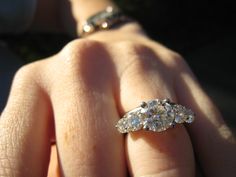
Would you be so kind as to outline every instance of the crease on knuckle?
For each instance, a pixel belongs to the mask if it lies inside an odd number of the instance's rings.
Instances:
[[[81,61],[82,60],[87,60],[91,58],[90,56],[93,56],[90,54],[98,51],[98,50],[104,46],[103,43],[93,40],[83,39],[79,39],[72,41],[65,46],[60,53],[62,56],[62,58],[65,62],[67,64],[66,67],[73,67],[69,69],[72,69],[77,66]]]
[[[128,54],[129,59],[127,61],[125,66],[122,71],[120,75],[121,78],[128,74],[129,75],[140,75],[146,74],[150,72],[156,73],[157,72],[161,72],[165,70],[166,68],[166,66],[159,60],[157,55],[153,49],[145,45],[141,44],[133,44],[133,42],[129,43],[130,44],[125,43],[125,45],[127,45],[124,50],[126,54]],[[128,56],[124,57],[127,58],[127,57]]]
[[[85,82],[87,83],[94,84],[103,82],[106,80],[111,80],[109,79],[112,75],[112,70],[113,66],[111,60],[110,61],[110,56],[106,49],[106,47],[104,43],[92,40],[85,39],[81,39],[72,42],[65,47],[62,51],[61,54],[63,61],[61,67],[63,67],[64,72],[62,74],[63,78],[68,82],[67,78],[74,79],[75,81],[79,81],[81,83]],[[95,76],[98,76],[95,81]]]
[[[132,56],[133,55],[137,55],[145,57],[146,56],[150,56],[151,51],[150,47],[149,47],[144,44],[135,42],[136,41],[125,40],[124,41],[116,42],[115,46],[120,49],[124,51],[126,55]]]
[[[139,43],[135,43],[134,41],[127,41],[129,40],[125,41],[118,42],[115,44],[115,48],[117,51],[121,51],[118,54],[122,56],[118,59],[122,58],[124,59],[123,64],[124,62],[124,66],[121,71],[119,75],[122,76],[126,73],[128,72],[126,71],[131,69],[129,68],[135,68],[135,70],[139,70],[141,72],[143,69],[144,71],[144,65],[151,62],[151,63],[155,62],[154,59],[154,54],[151,49],[147,46],[143,44]]]

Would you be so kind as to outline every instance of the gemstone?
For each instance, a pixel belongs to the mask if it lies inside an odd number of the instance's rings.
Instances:
[[[138,116],[134,114],[132,115],[128,118],[128,128],[130,131],[134,131],[139,130],[142,128],[142,122],[139,116]]]
[[[169,116],[168,114],[166,115],[162,115],[162,121],[163,127],[167,128],[172,127],[173,123],[175,118],[173,116]]]
[[[145,107],[141,107],[140,113],[141,112],[143,114],[144,114],[148,117],[150,117],[156,113],[157,111],[158,100],[150,100],[152,101],[148,101],[146,106]]]
[[[158,132],[165,130],[168,128],[173,126],[173,124],[175,117],[175,113],[173,107],[170,103],[166,101],[164,102],[157,100],[152,100],[148,102],[147,101],[147,105],[145,108],[141,108],[141,114],[143,114],[142,118],[143,117],[144,117],[143,126],[144,129],[150,130]]]
[[[186,116],[186,108],[184,106],[180,105],[176,105],[174,106],[175,116],[175,122],[178,123],[184,123],[187,117]]]
[[[119,132],[123,133],[127,133],[128,131],[128,122],[127,118],[122,118],[124,119],[120,119],[117,124],[116,126]]]
[[[171,105],[167,102],[166,102],[161,106],[164,108],[161,108],[165,110],[163,111],[162,112],[161,117],[163,126],[165,129],[171,127],[173,124],[175,117],[175,113],[173,109],[172,105]]]
[[[153,125],[153,119],[151,118],[146,118],[145,120],[144,118],[143,125],[143,129],[148,130],[152,130],[153,128],[154,123]]]
[[[162,121],[159,116],[155,115],[157,116],[153,116],[152,118],[148,118],[144,119],[143,123],[143,127],[144,129],[153,131],[158,132],[163,131]]]
[[[147,107],[147,103],[143,101],[140,106],[140,107],[145,108]]]
[[[158,100],[152,100],[148,102],[148,107],[151,108],[155,108],[158,104]]]
[[[194,121],[195,117],[194,112],[193,114],[192,110],[188,109],[190,110],[187,110],[187,117],[185,121],[187,123],[192,123]]]
[[[142,129],[150,130],[151,131],[160,132],[172,127],[177,123],[191,123],[193,122],[195,118],[195,114],[193,113],[191,109],[187,109],[187,108],[181,105],[173,103],[168,100],[159,100],[155,99],[157,100],[153,100],[146,102],[142,102],[140,106],[129,112],[120,120],[118,122],[116,126],[118,130],[122,133],[127,133],[131,131],[136,131]]]
[[[175,117],[175,122],[178,123],[184,123],[185,121],[185,115],[181,112],[179,113],[177,113]]]
[[[165,103],[164,106],[165,110],[168,111],[172,111],[173,110],[172,106],[168,103]]]

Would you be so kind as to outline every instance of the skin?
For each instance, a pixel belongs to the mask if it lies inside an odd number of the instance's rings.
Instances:
[[[131,176],[160,177],[164,176],[173,177],[187,177],[204,175],[211,177],[234,176],[236,172],[235,168],[236,160],[236,143],[233,135],[215,106],[204,92],[183,58],[178,54],[147,37],[137,23],[128,23],[116,29],[95,33],[83,39],[77,39],[69,43],[56,55],[30,64],[23,67],[16,73],[7,105],[1,115],[0,124],[0,176],[65,176],[76,177],[80,176],[117,177]],[[114,126],[123,114],[137,106],[140,102],[149,100],[155,98],[169,98],[173,101],[184,105],[192,109],[197,115],[195,122],[189,125],[178,125],[172,129],[159,133],[140,131],[123,135],[119,133]],[[55,138],[56,145],[51,146],[51,142]]]

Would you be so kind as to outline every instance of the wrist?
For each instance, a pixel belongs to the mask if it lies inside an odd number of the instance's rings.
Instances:
[[[77,36],[80,30],[81,32],[82,26],[87,19],[93,15],[105,9],[109,6],[117,7],[116,6],[113,2],[112,2],[108,0],[98,0],[100,1],[94,0],[70,0],[71,4],[73,16],[75,20],[76,24],[76,28]]]

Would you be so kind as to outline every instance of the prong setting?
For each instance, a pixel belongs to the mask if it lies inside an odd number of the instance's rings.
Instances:
[[[116,127],[120,133],[127,133],[133,131],[144,130],[148,131],[161,132],[173,127],[178,123],[191,123],[195,120],[195,115],[192,110],[189,109],[184,106],[172,102],[168,99],[161,100],[155,99],[156,100],[152,100],[145,102],[143,101],[140,105],[140,106],[130,111],[124,115],[122,119],[119,120],[116,126]]]
[[[140,107],[143,108],[147,108],[147,106],[148,106],[146,102],[142,101],[144,102],[141,102]]]

